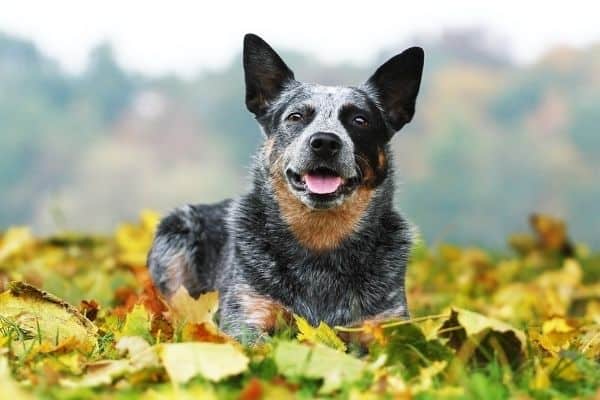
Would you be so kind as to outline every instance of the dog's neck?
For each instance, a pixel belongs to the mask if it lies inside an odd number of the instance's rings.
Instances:
[[[280,215],[298,241],[305,247],[316,252],[328,251],[337,247],[345,239],[360,229],[373,195],[374,189],[363,187],[358,188],[354,193],[339,206],[332,209],[320,210],[311,209],[290,192],[281,173],[271,177],[271,182],[273,193],[279,207]]]

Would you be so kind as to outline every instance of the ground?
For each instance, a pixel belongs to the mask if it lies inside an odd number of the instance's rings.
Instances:
[[[0,392],[13,398],[76,399],[89,398],[124,399],[141,397],[161,399],[198,398],[264,399],[300,398],[397,399],[426,398],[600,398],[600,255],[569,239],[564,222],[545,216],[531,216],[532,233],[512,235],[507,250],[496,251],[440,244],[428,247],[420,241],[412,252],[408,277],[408,296],[412,319],[351,327],[311,326],[301,318],[280,321],[278,333],[253,347],[245,347],[219,332],[212,321],[218,306],[216,292],[193,299],[181,288],[169,302],[159,297],[148,278],[145,259],[159,215],[144,211],[137,223],[124,223],[111,235],[102,236],[66,233],[47,238],[35,238],[26,227],[13,227],[0,234],[0,341]]]

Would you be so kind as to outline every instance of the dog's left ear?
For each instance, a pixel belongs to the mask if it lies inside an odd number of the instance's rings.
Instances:
[[[411,121],[415,111],[416,98],[419,90],[424,62],[424,53],[422,48],[418,47],[412,47],[393,57],[381,66],[375,72],[366,83],[367,88],[375,92],[379,104],[383,107],[386,119],[388,123],[394,131],[398,131],[407,123]]]
[[[248,109],[258,117],[264,114],[270,104],[280,93],[287,83],[294,81],[294,74],[287,66],[276,52],[262,39],[258,36],[253,34],[247,34],[244,38],[243,63],[245,72],[246,94],[246,105]]]

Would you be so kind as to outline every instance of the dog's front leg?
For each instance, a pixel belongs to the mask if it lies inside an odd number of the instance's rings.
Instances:
[[[282,323],[290,322],[292,314],[282,304],[268,296],[259,294],[247,284],[234,284],[229,289],[222,292],[220,302],[221,311],[220,314],[220,328],[229,335],[244,343],[256,343],[262,340],[275,331]]]

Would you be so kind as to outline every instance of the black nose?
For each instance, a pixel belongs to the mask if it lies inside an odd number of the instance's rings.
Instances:
[[[317,132],[310,137],[309,143],[311,148],[315,154],[321,157],[325,158],[329,158],[334,156],[338,153],[342,146],[342,142],[338,136],[332,133],[326,132]]]

